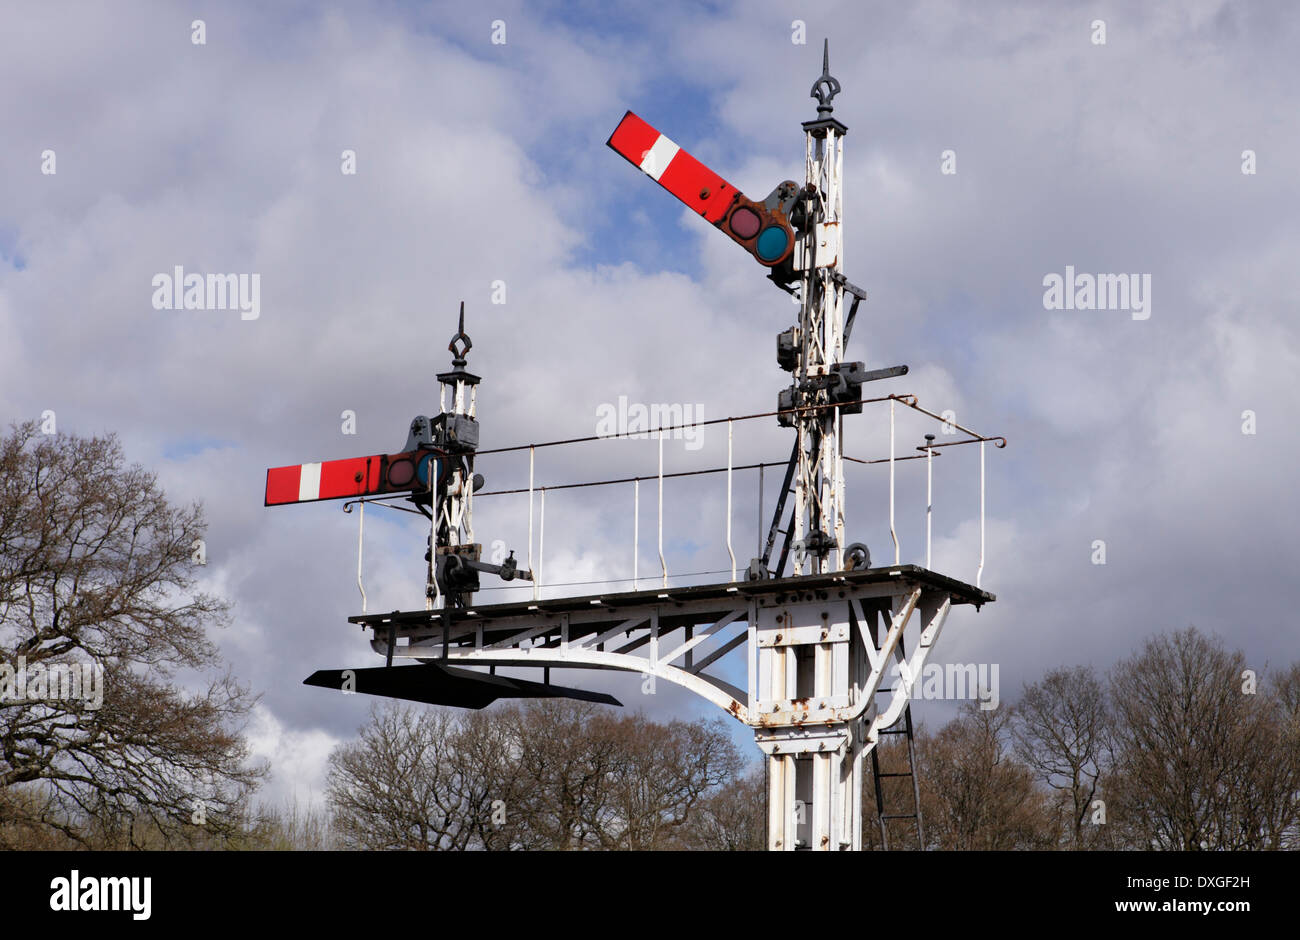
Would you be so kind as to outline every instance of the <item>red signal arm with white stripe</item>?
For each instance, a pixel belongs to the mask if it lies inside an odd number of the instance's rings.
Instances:
[[[739,191],[675,143],[632,112],[628,110],[606,144],[639,168],[690,208],[715,225],[720,225]]]
[[[777,283],[784,283],[792,279],[792,271],[786,270],[794,245],[794,235],[783,203],[792,203],[796,185],[787,180],[764,202],[755,202],[631,111],[627,111],[607,143],[609,147],[639,168],[693,211],[699,214],[751,253],[760,264],[783,273]]]
[[[428,454],[430,462],[437,459],[431,451],[415,451],[406,453],[349,458],[268,469],[264,506],[268,506],[375,495],[393,492],[413,491],[426,487],[419,481],[416,469],[420,459]]]

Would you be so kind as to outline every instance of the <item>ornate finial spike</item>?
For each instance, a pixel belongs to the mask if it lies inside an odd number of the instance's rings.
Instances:
[[[462,369],[466,364],[466,355],[472,347],[472,342],[464,330],[464,302],[461,300],[460,309],[458,332],[453,336],[448,348],[453,356],[453,366],[457,369]],[[462,343],[463,348],[457,349],[457,341]]]
[[[823,62],[823,72],[813,85],[810,96],[818,99],[819,104],[817,110],[820,117],[828,116],[833,111],[832,100],[841,90],[839,82],[829,74],[828,55],[829,42],[827,37],[824,41]]]

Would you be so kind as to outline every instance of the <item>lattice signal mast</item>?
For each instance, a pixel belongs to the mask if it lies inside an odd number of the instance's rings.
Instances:
[[[607,144],[747,250],[769,271],[768,278],[784,290],[797,293],[800,303],[800,322],[778,336],[778,364],[793,375],[793,383],[778,396],[779,423],[796,429],[796,439],[763,554],[750,565],[750,578],[781,577],[789,552],[794,551],[793,574],[825,574],[846,566],[868,567],[869,555],[863,544],[845,545],[844,488],[840,415],[860,413],[863,382],[905,375],[907,366],[867,371],[861,362],[843,362],[844,351],[863,292],[843,276],[842,184],[844,124],[832,116],[832,101],[842,88],[829,72],[828,43],[824,46],[823,71],[810,92],[818,101],[817,118],[805,123],[805,185],[783,180],[761,203],[748,197],[629,110]],[[788,493],[794,492],[795,502],[788,528],[779,530]],[[786,536],[775,571],[770,566],[776,536],[783,531]],[[844,294],[854,297],[847,318],[844,314]]]
[[[532,579],[531,571],[519,571],[512,554],[503,566],[481,562],[481,544],[474,542],[472,520],[473,493],[483,485],[483,476],[474,473],[474,461],[479,442],[479,427],[476,415],[476,394],[481,378],[465,370],[472,342],[464,329],[464,305],[462,301],[458,330],[447,347],[453,357],[451,370],[437,374],[440,390],[440,414],[432,420],[422,414],[412,420],[404,448],[398,453],[293,465],[268,470],[265,502],[266,506],[403,493],[432,523],[426,591],[426,609],[442,606],[461,607],[479,586],[479,572],[498,574],[505,580]]]
[[[453,611],[467,606],[480,585],[480,572],[496,575],[504,581],[533,580],[533,571],[520,569],[512,551],[500,565],[482,561],[482,544],[474,542],[472,515],[473,495],[485,482],[473,469],[479,442],[479,425],[476,415],[477,389],[482,378],[467,371],[467,353],[474,345],[465,330],[465,313],[462,301],[458,328],[447,348],[452,355],[452,369],[438,374],[441,412],[433,419],[420,414],[411,421],[406,442],[401,452],[286,466],[267,470],[265,506],[344,499],[360,506],[359,517],[363,526],[365,501],[403,494],[431,523],[426,560],[425,612],[444,611],[445,623],[450,624]],[[410,669],[391,667],[398,634],[389,630],[385,667],[318,671],[305,684],[445,705],[480,708],[500,698],[566,697],[619,705],[610,695],[454,668],[446,664]]]

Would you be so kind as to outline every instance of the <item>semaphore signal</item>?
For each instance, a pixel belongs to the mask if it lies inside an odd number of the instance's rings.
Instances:
[[[365,502],[404,499],[430,521],[424,609],[366,613],[348,618],[371,632],[371,648],[386,659],[383,667],[318,670],[307,685],[478,709],[501,697],[561,696],[618,704],[609,694],[551,684],[551,668],[599,669],[670,681],[705,699],[752,729],[768,763],[768,845],[770,849],[860,849],[864,777],[873,774],[882,839],[889,846],[888,820],[912,819],[924,844],[912,750],[911,692],[954,606],[990,604],[996,597],[979,585],[984,569],[984,445],[1005,446],[1005,438],[983,436],[899,393],[864,398],[863,384],[906,375],[907,366],[872,369],[843,358],[865,292],[843,274],[843,142],[848,128],[832,115],[841,84],[829,74],[828,43],[811,94],[818,102],[816,119],[805,122],[804,182],[783,181],[762,202],[754,201],[630,110],[616,127],[607,144],[751,254],[776,285],[799,300],[799,322],[777,335],[777,363],[791,381],[777,396],[776,411],[696,423],[727,425],[727,467],[664,474],[662,449],[666,428],[658,428],[659,582],[653,589],[572,597],[542,597],[546,487],[534,488],[533,467],[537,449],[610,438],[598,437],[480,450],[475,400],[481,379],[467,371],[463,303],[450,372],[439,373],[440,414],[412,420],[406,443],[398,452],[274,468],[267,476],[266,505],[345,499],[360,504],[358,578]],[[669,477],[726,473],[726,545],[733,577],[720,583],[671,586],[663,547],[663,482]],[[929,569],[934,458],[963,443],[980,445],[979,562],[973,584]],[[528,560],[486,564],[473,530],[473,502],[484,481],[474,470],[477,457],[523,450],[529,453],[529,488],[482,492],[481,496],[528,493]],[[844,463],[887,466],[892,563],[847,536]],[[764,463],[733,466],[733,423],[772,418],[795,434],[765,541],[762,537]],[[927,461],[926,566],[903,564],[895,521],[895,465],[918,458]],[[739,577],[732,537],[732,476],[750,468],[759,471],[759,553]],[[861,459],[844,454],[845,422],[869,404],[889,406],[889,458]],[[916,455],[895,455],[895,410],[901,405],[967,437],[937,445],[930,434]],[[491,605],[474,602],[482,574],[532,581],[532,599]],[[558,484],[554,489],[633,484],[633,585],[637,586],[642,477]],[[876,748],[885,734],[907,735],[908,773],[881,775]],[[914,805],[910,813],[886,813],[881,776],[911,776]],[[541,682],[497,675],[497,668],[542,670]],[[533,519],[538,519],[537,564],[533,564]]]

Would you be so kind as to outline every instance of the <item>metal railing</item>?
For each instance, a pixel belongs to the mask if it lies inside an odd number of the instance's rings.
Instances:
[[[786,467],[786,461],[769,461],[739,465],[734,464],[734,429],[736,423],[809,410],[802,408],[691,422],[648,429],[481,450],[477,457],[528,450],[528,487],[478,492],[476,498],[528,493],[528,566],[534,576],[531,587],[533,598],[538,600],[545,585],[546,491],[632,484],[633,495],[632,546],[632,575],[630,579],[607,579],[590,583],[607,584],[630,580],[634,591],[640,589],[640,483],[647,477],[635,476],[538,486],[536,482],[536,455],[537,449],[625,438],[657,437],[658,467],[653,479],[657,482],[656,540],[662,586],[667,587],[670,579],[664,548],[664,481],[721,473],[725,474],[726,508],[724,542],[730,565],[730,580],[737,581],[737,562],[733,543],[734,477],[737,472],[758,471],[760,545],[763,521],[763,471],[769,467]],[[986,500],[985,445],[989,443],[1000,449],[1006,446],[1006,437],[983,435],[920,406],[916,396],[896,394],[847,403],[864,405],[889,402],[889,456],[867,460],[840,454],[841,460],[861,465],[889,464],[888,511],[890,537],[894,548],[893,564],[901,564],[901,549],[896,518],[896,464],[911,460],[926,459],[925,550],[926,568],[932,565],[933,461],[941,449],[979,443],[979,552],[974,584],[980,588],[985,564]],[[664,438],[666,433],[725,423],[727,427],[727,457],[725,466],[664,473]],[[966,439],[934,444],[935,435],[926,434],[926,443],[916,448],[921,454],[900,456],[897,452],[896,407],[901,405],[941,423],[947,433],[962,432]],[[347,501],[343,510],[350,512],[352,503],[359,503],[357,586],[362,596],[363,613],[367,603],[362,574],[365,502],[376,502],[393,509],[404,509],[389,502],[405,496],[390,495]],[[680,577],[728,572],[724,570],[682,573]],[[535,534],[537,547],[535,566],[533,548]]]

